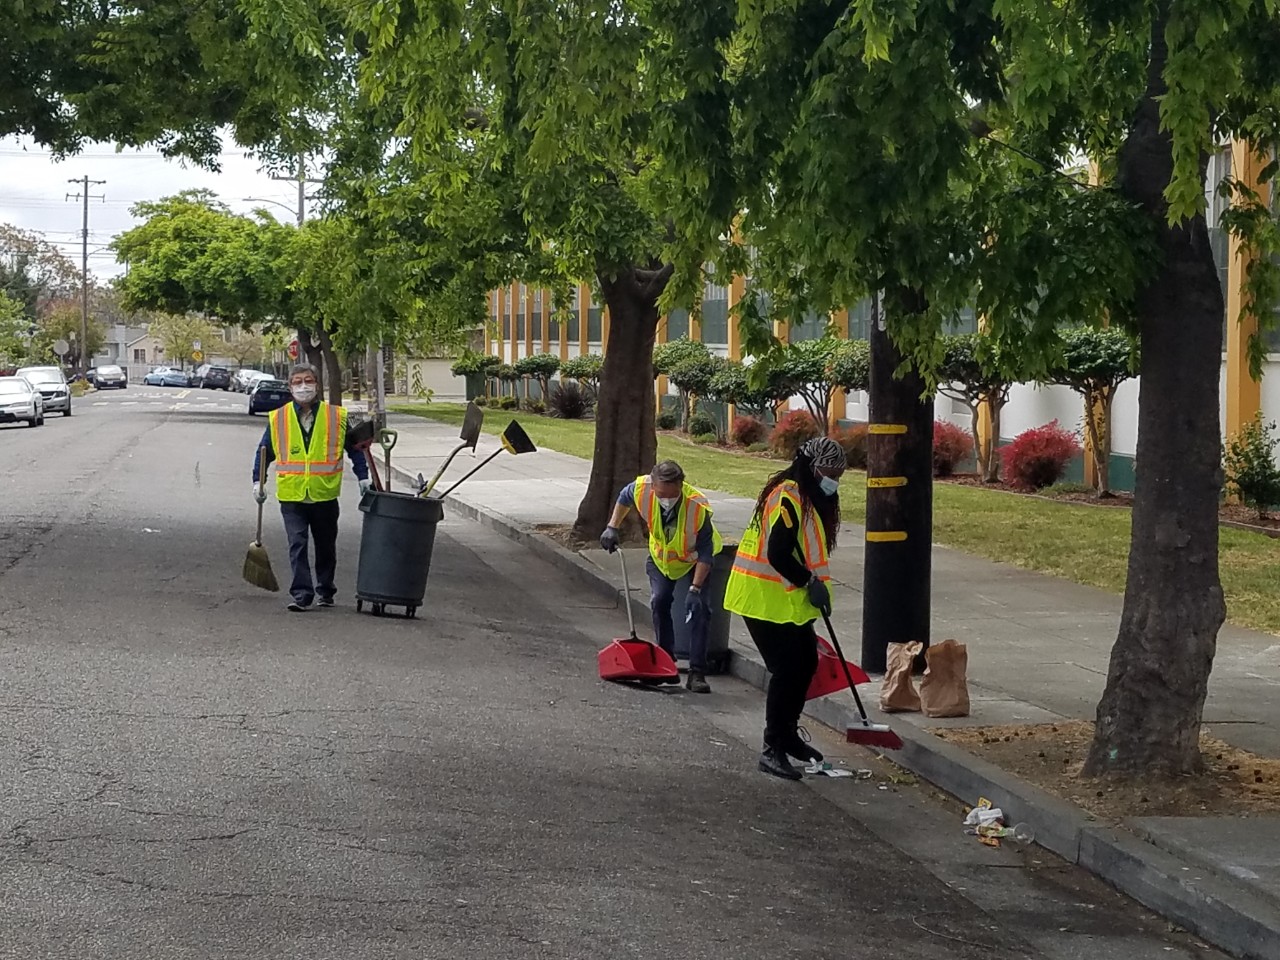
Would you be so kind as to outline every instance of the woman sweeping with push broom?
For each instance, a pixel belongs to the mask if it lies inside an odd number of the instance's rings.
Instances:
[[[807,440],[787,468],[770,478],[759,496],[751,524],[742,538],[727,586],[724,608],[741,616],[771,675],[767,693],[764,744],[759,770],[777,776],[798,781],[803,774],[788,761],[788,755],[802,761],[821,760],[823,756],[799,737],[798,724],[818,661],[815,619],[830,612],[828,553],[835,545],[840,522],[838,486],[848,464],[842,446],[827,437]]]

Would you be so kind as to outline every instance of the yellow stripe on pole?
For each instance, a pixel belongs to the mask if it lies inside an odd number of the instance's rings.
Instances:
[[[907,540],[908,536],[906,531],[868,531],[866,534],[866,541],[874,543],[901,542]]]
[[[871,423],[868,428],[869,434],[880,435],[901,435],[907,433],[907,426],[904,424],[880,423]]]
[[[894,477],[867,477],[866,486],[871,489],[888,488],[894,488],[906,486],[908,482],[907,477],[898,476]]]

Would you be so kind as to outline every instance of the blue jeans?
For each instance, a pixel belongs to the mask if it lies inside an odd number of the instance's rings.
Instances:
[[[293,576],[290,591],[291,599],[304,606],[309,606],[317,593],[323,599],[331,599],[335,596],[336,547],[339,513],[339,500],[319,502],[281,502],[281,511],[288,539],[290,562]],[[314,588],[310,566],[308,546],[309,535],[315,545],[315,584]]]
[[[651,609],[655,635],[658,645],[675,659],[675,633],[672,608],[676,588],[681,583],[692,583],[693,569],[679,580],[670,580],[659,570],[650,557],[645,565],[651,587]],[[705,674],[708,639],[709,618],[703,610],[694,619],[690,626],[689,671]],[[679,611],[679,616],[685,616],[684,611]]]

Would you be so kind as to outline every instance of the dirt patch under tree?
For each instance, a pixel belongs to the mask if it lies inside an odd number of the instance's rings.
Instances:
[[[1099,818],[1115,823],[1127,817],[1148,816],[1262,815],[1280,812],[1280,760],[1264,758],[1236,748],[1204,733],[1200,739],[1206,767],[1205,775],[1169,782],[1146,783],[1085,779],[1079,775],[1094,731],[1092,722],[1070,721],[1051,724],[934,729],[930,732],[1055,795],[1078,805]]]

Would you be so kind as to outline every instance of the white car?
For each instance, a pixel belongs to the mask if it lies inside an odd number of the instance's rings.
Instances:
[[[265,379],[271,379],[272,375],[252,369],[241,369],[232,377],[232,387],[235,391],[250,394],[259,381]]]
[[[72,405],[70,389],[62,369],[56,366],[21,367],[17,372],[17,376],[25,379],[38,390],[42,397],[45,412],[61,412],[68,417],[72,415]]]
[[[43,399],[39,390],[23,377],[17,376],[0,377],[0,423],[6,423],[24,421],[31,427],[43,426],[44,422],[44,412]]]

